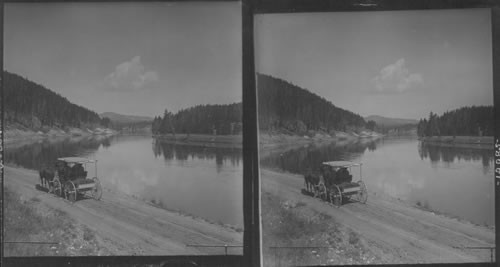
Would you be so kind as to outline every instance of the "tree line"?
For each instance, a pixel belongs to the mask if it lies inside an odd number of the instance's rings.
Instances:
[[[259,125],[260,129],[270,131],[284,129],[298,134],[302,134],[309,130],[321,130],[329,133],[334,130],[341,131],[356,131],[366,127],[367,125],[363,117],[350,111],[339,108],[334,105],[329,101],[307,90],[281,79],[258,73],[257,78],[258,97]],[[373,129],[375,126],[372,121],[369,126]]]
[[[152,134],[174,134],[178,133],[193,134],[203,134],[224,135],[241,134],[242,128],[242,107],[241,103],[232,103],[234,104],[218,105],[199,105],[185,109],[180,110],[174,114],[166,109],[163,116],[156,116],[152,123]]]
[[[45,87],[20,76],[16,74],[4,71],[3,91],[5,99],[4,104],[4,119],[6,123],[18,123],[26,127],[35,129],[43,126],[64,128],[68,126],[73,127],[80,127],[101,124],[101,119],[97,113],[86,108],[72,103],[64,97],[50,90]]]
[[[473,106],[469,107],[464,107],[454,110],[446,112],[440,116],[430,111],[429,117],[420,120],[417,127],[417,134],[422,137],[427,136],[492,136],[494,133],[493,125],[494,117],[494,111],[493,106]]]
[[[337,107],[325,99],[304,89],[283,80],[258,73],[257,78],[259,126],[261,130],[284,130],[296,134],[303,134],[310,130],[321,130],[325,132],[330,132],[334,130],[343,131],[355,131],[369,127],[373,130],[375,126],[374,122],[366,123],[364,118],[352,112]],[[242,114],[242,107],[241,102],[227,105],[201,105],[181,110],[174,114],[166,109],[163,115],[154,117],[152,125],[153,134],[196,133],[201,134],[241,134],[242,126],[241,118]]]

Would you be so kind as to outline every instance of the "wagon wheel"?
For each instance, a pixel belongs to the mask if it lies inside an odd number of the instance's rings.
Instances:
[[[64,191],[65,195],[65,197],[71,202],[75,202],[77,198],[77,192],[76,187],[73,182],[69,181],[65,183]]]
[[[59,178],[57,177],[55,177],[52,182],[52,191],[56,196],[61,197],[62,195],[62,186]]]
[[[317,192],[316,196],[317,196],[321,199],[325,201],[327,200],[327,190],[326,186],[322,183],[321,182],[318,186]]]
[[[95,185],[91,192],[92,196],[95,200],[100,200],[102,196],[102,188],[100,182],[97,177],[95,177],[93,178]]]
[[[342,205],[342,194],[339,187],[336,185],[332,185],[329,196],[329,201],[336,206],[339,207]]]
[[[367,200],[367,190],[365,185],[363,181],[359,181],[358,184],[360,185],[360,189],[357,194],[358,198],[358,201],[364,204]]]

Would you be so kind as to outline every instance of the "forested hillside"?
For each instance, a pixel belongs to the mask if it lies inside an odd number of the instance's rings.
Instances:
[[[493,124],[494,120],[494,111],[493,106],[474,106],[470,107],[465,107],[451,111],[446,112],[440,116],[432,112],[429,115],[428,119],[421,119],[419,122],[417,131],[419,136],[492,136],[494,132]]]
[[[242,107],[241,103],[233,103],[235,104],[221,105],[201,105],[181,110],[174,114],[166,110],[162,116],[158,116],[153,119],[152,130],[153,134],[181,133],[200,134],[216,134],[221,135],[236,134],[240,134],[242,130]]]
[[[303,133],[309,130],[321,130],[327,132],[336,131],[356,131],[366,126],[365,120],[360,116],[352,112],[337,107],[327,100],[298,86],[292,84],[283,80],[258,73],[257,78],[258,95],[259,123],[260,129],[266,131],[285,129],[294,133]]]
[[[357,131],[366,128],[366,122],[362,117],[354,113],[337,107],[327,100],[304,89],[277,78],[259,74],[257,78],[259,116],[259,128],[265,131],[284,130],[289,133],[302,134],[310,130],[328,132],[335,131]],[[241,134],[242,126],[241,120],[242,114],[242,107],[241,102],[227,105],[200,105],[182,110],[174,114],[166,110],[163,116],[154,117],[152,128],[153,134],[182,133],[215,134]]]
[[[72,103],[62,96],[44,87],[18,75],[4,71],[4,76],[3,87],[5,100],[4,115],[5,122],[9,125],[9,123],[17,123],[29,128],[36,129],[43,126],[54,127],[81,127],[100,124],[101,120],[98,114],[86,108]]]

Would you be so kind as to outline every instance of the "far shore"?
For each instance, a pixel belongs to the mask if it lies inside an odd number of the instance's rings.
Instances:
[[[4,135],[4,145],[16,144],[26,142],[30,142],[42,140],[47,139],[55,139],[71,137],[88,137],[92,136],[101,137],[107,137],[115,135],[119,132],[106,128],[84,129],[74,128],[70,128],[66,130],[54,128],[47,132],[44,132],[31,130],[15,128],[7,126]]]
[[[472,148],[485,149],[492,149],[494,145],[494,136],[432,136],[430,137],[421,137],[418,139],[424,143],[433,144],[449,147]]]
[[[345,143],[364,142],[371,142],[385,136],[376,132],[372,132],[363,135],[359,135],[352,133],[339,132],[331,135],[323,133],[317,133],[312,136],[293,135],[280,133],[271,133],[263,131],[259,131],[259,147],[261,150],[261,158],[266,152],[280,150],[287,150],[296,147],[304,146],[312,143],[319,144],[327,144],[335,142],[341,144]]]
[[[213,145],[219,147],[237,147],[241,148],[243,142],[242,135],[220,135],[198,134],[189,134],[181,133],[177,134],[153,135],[153,138],[163,141],[169,142],[177,144],[200,145],[207,146]]]

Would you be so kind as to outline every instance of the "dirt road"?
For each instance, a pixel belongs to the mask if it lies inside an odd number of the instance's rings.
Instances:
[[[359,234],[368,244],[369,249],[379,257],[385,263],[436,263],[459,262],[490,262],[490,251],[458,248],[456,247],[495,247],[495,231],[491,229],[419,209],[408,205],[400,201],[369,194],[367,204],[349,203],[339,208],[330,205],[316,198],[302,194],[303,182],[303,177],[288,173],[283,173],[262,169],[261,178],[263,191],[281,198],[298,202],[318,212],[329,215],[338,223]],[[267,249],[265,243],[263,249]]]
[[[103,242],[112,255],[189,255],[224,254],[224,248],[200,248],[187,246],[188,244],[199,245],[242,245],[242,233],[226,227],[209,223],[203,220],[164,210],[150,205],[144,202],[123,194],[109,191],[104,189],[102,200],[84,199],[73,203],[36,189],[36,185],[39,181],[38,175],[35,171],[19,168],[5,167],[4,185],[27,199],[35,197],[46,207],[63,211],[67,216],[91,229]],[[228,250],[229,254],[241,254],[242,249],[236,248]]]

